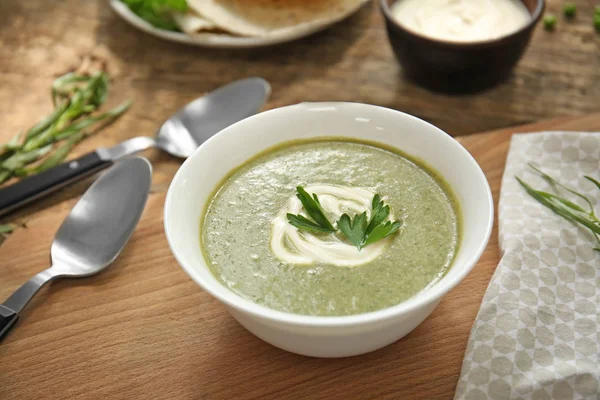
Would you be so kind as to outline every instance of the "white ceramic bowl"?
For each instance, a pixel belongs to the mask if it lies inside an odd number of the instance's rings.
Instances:
[[[168,241],[177,260],[187,274],[205,290],[223,303],[231,314],[246,328],[260,338],[275,346],[299,354],[318,357],[340,357],[356,355],[379,349],[403,337],[421,323],[433,310],[445,294],[459,283],[472,269],[486,247],[493,225],[493,201],[488,183],[481,169],[469,153],[456,141],[438,128],[415,117],[396,111],[376,106],[353,103],[305,103],[273,110],[250,117],[225,129],[204,143],[179,169],[168,190],[165,207],[165,228]],[[213,190],[230,171],[261,151],[280,143],[292,140],[323,136],[333,136],[364,139],[395,147],[426,162],[440,173],[452,187],[462,209],[462,242],[451,268],[443,278],[426,290],[405,302],[379,311],[349,316],[325,317],[291,314],[267,308],[246,300],[220,284],[208,269],[201,251],[199,221]]]

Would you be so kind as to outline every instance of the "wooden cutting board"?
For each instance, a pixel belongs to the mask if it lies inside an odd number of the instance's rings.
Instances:
[[[291,354],[264,343],[238,325],[219,303],[201,290],[179,267],[170,252],[163,231],[164,186],[151,196],[139,227],[119,260],[105,272],[86,279],[57,281],[41,291],[23,315],[18,325],[0,345],[0,399],[253,399],[366,399],[449,399],[453,396],[470,330],[486,287],[500,257],[496,229],[481,260],[469,276],[446,296],[429,318],[405,338],[381,350],[362,356],[343,359],[315,359]],[[26,217],[28,228],[17,230],[0,248],[0,300],[5,298],[28,278],[48,265],[50,244],[56,230],[75,201],[69,200]],[[511,133],[546,130],[600,131],[600,114],[585,117],[562,119],[459,138],[481,165],[490,183],[496,203]],[[155,162],[155,170],[160,173],[162,164]]]

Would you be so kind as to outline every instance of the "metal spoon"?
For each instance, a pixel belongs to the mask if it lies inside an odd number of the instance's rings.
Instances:
[[[57,278],[70,278],[85,277],[100,272],[113,262],[127,243],[142,214],[148,195],[151,182],[151,165],[145,158],[133,157],[120,162],[105,173],[89,188],[71,211],[58,230],[51,247],[51,267],[37,274],[12,294],[0,307],[0,339],[13,327],[21,312],[43,285]]]
[[[149,137],[138,137],[128,140],[110,148],[101,148],[78,159],[59,165],[0,190],[0,215],[7,213],[36,199],[109,166],[118,159],[152,147],[156,147],[176,157],[186,158],[193,153],[198,146],[215,134],[226,127],[258,112],[263,106],[270,94],[270,85],[263,78],[249,78],[228,84],[191,102],[166,121],[159,129],[155,138]],[[161,107],[158,102],[155,107]]]

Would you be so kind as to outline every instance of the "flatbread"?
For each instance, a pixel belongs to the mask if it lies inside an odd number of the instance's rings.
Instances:
[[[287,34],[291,31],[298,31],[328,25],[343,19],[355,11],[369,0],[188,0],[188,6],[200,16],[211,22],[222,30],[241,36],[268,37]]]
[[[216,25],[210,21],[194,12],[189,12],[185,13],[174,13],[173,17],[176,23],[183,32],[187,34],[194,34],[198,32],[205,31],[211,31],[217,29]]]

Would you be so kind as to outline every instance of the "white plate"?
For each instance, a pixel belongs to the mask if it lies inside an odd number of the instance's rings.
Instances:
[[[203,47],[222,48],[248,48],[268,46],[291,41],[307,36],[322,30],[348,17],[358,11],[360,6],[351,12],[338,18],[322,25],[314,25],[283,34],[266,38],[262,37],[239,37],[226,34],[206,33],[200,33],[192,36],[184,33],[165,30],[156,28],[136,15],[123,3],[119,0],[110,0],[110,4],[114,11],[122,18],[133,26],[145,32],[157,37],[170,41]]]

